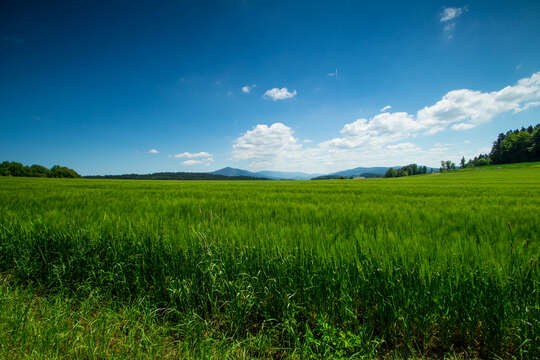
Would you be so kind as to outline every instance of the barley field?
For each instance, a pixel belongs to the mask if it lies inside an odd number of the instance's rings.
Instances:
[[[532,359],[540,357],[540,162],[466,169],[446,173],[387,179],[308,181],[152,181],[18,178],[0,177],[0,358],[248,358],[504,358]]]

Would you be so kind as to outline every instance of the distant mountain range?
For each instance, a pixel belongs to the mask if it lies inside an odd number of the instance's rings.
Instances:
[[[260,178],[264,178],[278,180],[288,179],[295,180],[306,180],[322,175],[320,174],[311,174],[300,172],[289,172],[269,171],[265,171],[253,172],[246,170],[228,167],[227,167],[211,172],[211,174],[229,176],[244,176]]]
[[[337,172],[329,174],[328,175],[342,176],[347,177],[363,177],[361,176],[370,177],[374,176],[364,176],[367,175],[377,175],[381,177],[385,175],[386,171],[392,167],[358,167],[356,168],[350,169]],[[393,166],[392,168],[396,169],[402,166]]]
[[[317,178],[318,179],[327,179],[343,177],[364,177],[368,178],[379,177],[383,177],[390,167],[360,167],[327,174],[314,174],[299,172],[260,171],[258,173],[236,168],[226,167],[210,173],[215,175],[234,176],[241,176],[270,179],[279,180],[291,179],[292,180],[305,180]],[[403,166],[394,166],[391,168],[398,169]],[[428,167],[428,172],[432,169]],[[438,171],[438,169],[433,169],[434,171]]]
[[[323,174],[296,172],[264,171],[254,172],[242,169],[227,167],[215,171],[204,173],[178,172],[164,172],[148,174],[132,174],[114,175],[92,176],[85,176],[85,178],[102,179],[128,179],[151,180],[270,180],[305,180],[314,179],[318,180],[329,179],[359,177],[371,178],[376,177],[383,177],[389,167],[360,167],[327,174]],[[395,170],[402,166],[395,166]],[[432,170],[428,166],[428,171]],[[435,172],[439,169],[433,169]]]

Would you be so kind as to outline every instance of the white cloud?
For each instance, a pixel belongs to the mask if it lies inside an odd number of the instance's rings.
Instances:
[[[449,32],[453,31],[455,29],[456,23],[454,22],[452,22],[447,24],[443,27],[444,31]]]
[[[288,158],[296,158],[299,151],[302,151],[302,146],[295,137],[291,128],[279,122],[269,126],[261,124],[256,126],[237,139],[233,146],[233,151],[232,155],[234,160],[250,160],[254,166],[266,164],[274,164],[276,161],[281,162]]]
[[[419,147],[412,143],[408,142],[405,143],[401,143],[393,145],[389,145],[388,144],[387,149],[394,151],[407,152],[414,152],[422,150]]]
[[[520,112],[526,110],[531,107],[540,106],[540,101],[534,101],[526,104],[521,107],[514,110],[515,113]]]
[[[249,162],[249,168],[256,170],[298,170],[325,173],[361,166],[390,166],[403,165],[414,162],[432,166],[437,165],[442,158],[451,158],[456,151],[440,145],[425,150],[410,142],[397,142],[401,138],[395,135],[385,136],[371,135],[374,128],[370,126],[370,121],[363,118],[350,124],[346,124],[342,130],[342,137],[323,142],[309,147],[302,146],[294,136],[292,129],[281,123],[276,123],[270,126],[264,125],[258,125],[237,139],[233,147],[233,160],[243,160]]]
[[[273,101],[282,100],[295,97],[297,93],[295,89],[293,92],[289,92],[287,88],[272,88],[274,89],[267,90],[264,95],[264,97],[272,99]]]
[[[183,152],[185,153],[181,153],[173,155],[176,158],[197,158],[212,157],[212,154],[211,154],[207,152],[192,153],[188,152]]]
[[[249,93],[257,86],[254,84],[252,85],[246,85],[241,88],[242,92],[245,93]]]
[[[181,153],[173,155],[171,155],[175,158],[182,158],[189,159],[182,162],[183,165],[192,165],[203,164],[208,165],[214,161],[213,159],[213,155],[207,152],[192,153],[188,152],[183,152],[185,153]]]
[[[485,92],[466,89],[452,90],[432,105],[424,107],[414,114],[403,112],[382,112],[368,119],[361,118],[344,125],[339,136],[305,148],[294,136],[293,130],[282,123],[275,123],[270,126],[258,125],[238,138],[233,146],[233,159],[249,161],[252,168],[283,170],[300,168],[306,171],[332,171],[362,165],[393,165],[413,162],[435,165],[443,158],[451,159],[460,149],[460,145],[436,144],[424,151],[406,139],[429,135],[445,130],[467,130],[490,121],[496,116],[506,112],[519,112],[531,107],[540,105],[540,71],[527,78],[521,79],[514,85],[505,87],[497,91]]]
[[[306,143],[310,143],[314,142],[310,139],[304,139],[304,141],[302,142]]]
[[[150,149],[148,152],[148,153],[153,154],[157,154],[160,152],[156,149]]]
[[[388,105],[384,106],[384,107],[380,109],[380,112],[384,112],[391,109],[391,106],[389,105]]]
[[[440,15],[440,22],[445,24],[443,30],[446,35],[448,39],[452,39],[454,31],[456,27],[456,19],[468,10],[467,6],[460,8],[451,8],[453,7],[444,8]]]
[[[203,162],[200,160],[187,160],[181,163],[184,165],[195,165],[200,164]]]
[[[540,104],[540,71],[527,78],[519,80],[516,85],[506,87],[498,91],[488,92],[483,92],[464,89],[449,91],[443,98],[433,105],[423,108],[417,112],[417,121],[431,133],[440,131],[455,123],[464,123],[464,125],[453,126],[455,130],[469,129],[490,121],[495,116],[508,111],[519,112]]]
[[[460,124],[455,124],[451,126],[451,129],[459,131],[460,130],[468,130],[475,127],[475,125],[466,123],[458,123]]]
[[[440,16],[440,22],[446,22],[457,18],[467,11],[467,7],[460,8],[456,8],[448,7],[449,8],[444,8]]]

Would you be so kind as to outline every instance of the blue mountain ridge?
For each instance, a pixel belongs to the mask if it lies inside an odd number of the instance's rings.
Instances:
[[[247,170],[229,167],[227,167],[211,172],[211,174],[230,176],[247,176],[280,180],[288,179],[295,180],[308,180],[322,175],[352,177],[360,177],[366,174],[384,176],[385,172],[391,167],[358,167],[328,174],[313,174],[301,172],[262,171],[252,172]],[[392,166],[392,168],[397,169],[401,168],[403,166]],[[429,172],[432,168],[428,167]],[[433,169],[434,171],[438,171],[438,169]]]

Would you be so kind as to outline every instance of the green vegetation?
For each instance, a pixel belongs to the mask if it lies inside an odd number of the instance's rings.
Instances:
[[[312,178],[311,180],[332,180],[341,179],[341,180],[345,179],[366,178],[378,178],[383,177],[379,174],[373,173],[362,173],[355,176],[348,176],[332,174],[330,175],[323,175]]]
[[[426,166],[419,166],[416,164],[410,164],[396,170],[392,168],[389,168],[386,173],[384,177],[388,178],[395,177],[411,176],[414,175],[426,174],[428,170]]]
[[[178,172],[159,172],[161,173],[143,174],[133,174],[115,175],[93,176],[85,176],[85,178],[92,179],[112,179],[135,180],[269,180],[261,177],[246,176],[242,175],[236,176],[231,176],[209,173]]]
[[[540,162],[464,169],[440,174],[362,181],[125,181],[119,180],[0,178],[0,358],[110,358],[322,358],[427,357],[538,358],[540,354],[540,220]]]
[[[469,159],[466,163],[465,158],[461,158],[461,167],[463,168],[488,165],[493,164],[504,164],[540,161],[540,123],[534,127],[531,125],[530,127],[506,131],[506,134],[500,133],[493,145],[490,154],[480,154],[473,159]]]
[[[34,164],[30,166],[25,166],[18,162],[11,162],[5,161],[0,164],[0,176],[29,177],[38,177],[61,178],[79,178],[80,176],[75,170],[57,165],[55,165],[49,169],[43,166]]]
[[[492,164],[504,164],[540,161],[540,123],[533,127],[524,128],[513,130],[509,130],[506,134],[500,133],[497,139],[493,144],[490,154],[481,154],[467,161],[462,157],[460,164],[461,168],[466,168],[484,166]],[[427,168],[415,164],[411,164],[396,170],[392,168],[388,169],[384,177],[399,177],[424,174],[427,174]],[[456,166],[451,160],[441,161],[440,172],[456,170]]]
[[[514,163],[530,161],[540,161],[540,124],[537,124],[534,128],[531,126],[519,130],[509,131],[504,134],[500,134],[494,143],[489,156],[492,163],[497,164]]]

